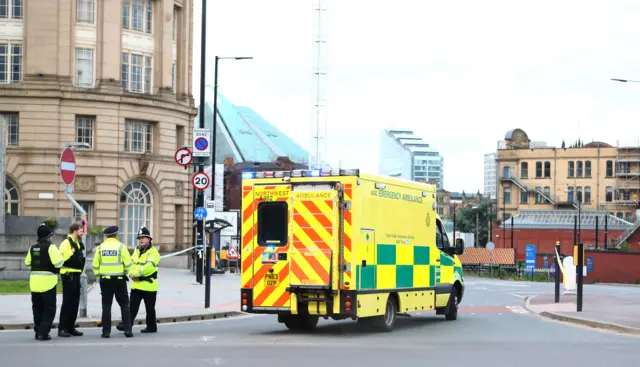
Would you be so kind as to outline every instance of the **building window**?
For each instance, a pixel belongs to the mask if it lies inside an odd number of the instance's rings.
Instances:
[[[23,46],[19,43],[0,43],[0,83],[4,84],[11,83],[20,83],[22,80]]]
[[[147,55],[124,52],[122,54],[121,80],[123,88],[135,93],[145,93],[150,94],[152,86],[152,57]]]
[[[81,87],[92,87],[94,79],[93,74],[93,49],[83,48],[76,48],[76,86]]]
[[[15,147],[19,146],[19,115],[16,113],[0,113],[1,116],[3,116],[7,124],[7,138],[6,142],[7,146],[13,146]]]
[[[606,189],[606,202],[610,202],[613,201],[613,191],[611,186],[607,186]]]
[[[573,201],[574,203],[574,188],[573,186],[569,186],[568,189],[568,202],[572,203]]]
[[[94,206],[92,202],[78,202],[78,203],[87,214],[87,226],[89,226],[89,224],[93,224],[93,206]],[[82,213],[74,207],[74,221],[77,222],[81,222],[82,218]]]
[[[550,203],[550,200],[546,198],[551,198],[550,191],[550,187],[544,187],[544,190],[543,190],[545,197],[546,195],[545,202],[546,203]]]
[[[606,163],[606,177],[613,177],[613,161],[611,160],[607,160]]]
[[[544,201],[541,194],[542,188],[540,187],[536,187],[536,204],[540,204],[544,202]]]
[[[76,143],[85,143],[90,146],[87,148],[92,148],[94,123],[95,119],[95,116],[76,115]]]
[[[571,161],[569,161],[568,164],[568,177],[574,177],[575,171],[575,162]]]
[[[510,196],[511,192],[510,188],[503,188],[503,200],[504,204],[509,204],[511,203]]]
[[[175,94],[176,91],[176,65],[175,60],[172,64],[172,89]]]
[[[120,241],[127,245],[131,246],[137,244],[137,234],[140,228],[144,226],[153,233],[152,222],[152,209],[151,194],[149,189],[144,183],[137,181],[133,181],[126,184],[120,195],[120,232],[119,237]]]
[[[78,23],[85,23],[94,24],[95,16],[95,0],[77,0],[76,17]]]
[[[543,175],[542,162],[536,162],[536,178],[542,178]]]
[[[0,0],[0,18],[5,19],[23,19],[24,15],[24,6],[23,4],[24,0]]]
[[[140,153],[151,152],[152,148],[152,123],[145,121],[127,119],[125,122],[125,129],[124,148],[125,152],[131,152]]]
[[[584,198],[584,202],[588,204],[591,203],[591,188],[590,186],[586,186],[585,189]]]
[[[129,29],[148,33],[152,33],[152,4],[151,0],[123,0],[122,19],[122,25],[123,29]]]
[[[576,177],[582,177],[583,175],[583,162],[581,161],[577,161],[576,163],[577,168],[576,171]]]
[[[13,182],[7,177],[5,183],[5,215],[12,215],[16,216],[19,215],[19,197],[17,189]]]
[[[523,204],[527,204],[528,202],[528,192],[526,190],[522,189],[521,191],[520,200],[521,198],[520,203]]]
[[[544,163],[544,177],[546,178],[550,178],[551,176],[550,172],[551,170],[551,165],[549,161],[548,161]]]
[[[591,161],[585,161],[585,168],[584,166],[585,171],[584,176],[588,178],[590,178],[592,173],[591,172],[592,170]]]
[[[526,162],[521,162],[521,178],[524,179],[528,178],[528,163]]]
[[[583,201],[582,192],[582,188],[583,187],[579,186],[577,188],[577,201],[580,203],[584,202]]]

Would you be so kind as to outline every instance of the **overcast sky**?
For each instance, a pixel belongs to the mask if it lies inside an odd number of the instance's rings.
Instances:
[[[522,127],[531,139],[559,146],[563,138],[569,142],[581,137],[584,141],[599,140],[615,145],[617,140],[638,142],[640,135],[640,84],[612,82],[610,78],[640,79],[640,0],[541,0],[534,2],[502,0],[440,2],[428,0],[328,0],[328,89],[329,162],[377,173],[380,133],[382,129],[396,127],[413,129],[444,156],[444,188],[451,191],[475,192],[483,188],[483,154],[493,151],[509,129]],[[225,62],[220,66],[219,89],[234,104],[250,107],[304,146],[308,148],[312,106],[312,78],[313,0],[221,0],[208,2],[206,83],[213,84],[213,56],[254,56],[254,60]],[[198,105],[201,1],[197,0],[194,15],[194,95]],[[212,100],[212,92],[205,93],[207,101]]]

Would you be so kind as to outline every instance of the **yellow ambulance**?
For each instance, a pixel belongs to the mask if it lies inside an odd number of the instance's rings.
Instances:
[[[464,292],[463,272],[459,256],[463,251],[463,246],[453,247],[436,212],[436,191],[434,186],[395,178],[360,174],[359,170],[340,169],[331,171],[311,170],[244,172],[242,182],[241,310],[248,313],[273,314],[289,329],[310,330],[316,327],[319,318],[352,319],[384,331],[393,330],[397,316],[417,312],[433,311],[454,321]]]

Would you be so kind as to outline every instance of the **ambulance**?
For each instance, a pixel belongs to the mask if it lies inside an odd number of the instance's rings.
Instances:
[[[242,172],[241,252],[241,310],[248,313],[277,315],[278,321],[290,329],[311,331],[317,326],[319,318],[339,320],[350,319],[382,331],[392,331],[398,316],[434,311],[448,320],[456,320],[459,305],[464,293],[463,271],[459,257],[464,251],[463,245],[453,247],[436,210],[436,191],[435,186],[401,179],[363,174],[356,170],[341,169],[332,171],[310,170]]]

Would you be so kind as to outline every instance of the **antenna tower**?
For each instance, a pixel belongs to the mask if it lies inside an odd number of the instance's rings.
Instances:
[[[312,148],[309,155],[309,168],[321,168],[325,165],[327,150],[327,139],[326,102],[325,92],[327,85],[326,81],[327,75],[325,60],[327,47],[326,20],[327,7],[326,6],[327,0],[314,0],[314,20],[315,18],[313,41],[313,91],[314,95],[313,102],[313,117],[311,120],[311,142]]]

